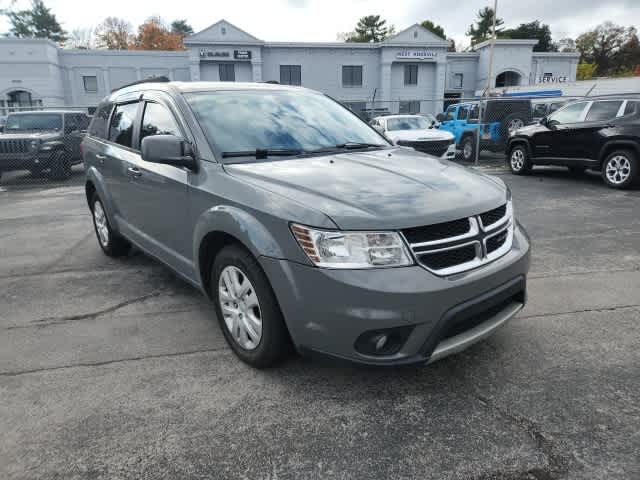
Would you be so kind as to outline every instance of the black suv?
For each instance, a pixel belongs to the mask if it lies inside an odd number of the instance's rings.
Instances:
[[[3,171],[28,170],[35,175],[39,175],[46,170],[52,178],[61,179],[68,178],[71,174],[71,167],[82,162],[82,156],[80,150],[80,145],[90,121],[90,117],[86,113],[75,111],[39,111],[12,113],[7,117],[3,132],[0,136],[0,177]]]
[[[566,166],[572,171],[579,173],[588,168],[602,171],[603,180],[610,186],[616,188],[628,188],[639,178],[638,174],[640,153],[640,99],[620,98],[593,99],[573,102],[543,118],[537,124],[518,129],[511,134],[506,152],[511,171],[517,175],[529,173],[534,165],[555,165]]]

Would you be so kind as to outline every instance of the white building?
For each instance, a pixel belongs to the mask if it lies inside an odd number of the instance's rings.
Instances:
[[[443,110],[443,101],[472,97],[487,85],[489,57],[489,41],[477,45],[474,53],[447,53],[447,42],[417,24],[380,43],[343,43],[267,42],[255,37],[226,21],[222,20],[185,39],[186,52],[148,51],[80,50],[61,49],[46,39],[0,38],[0,114],[15,106],[95,106],[102,97],[121,85],[151,76],[163,75],[173,80],[277,81],[283,83],[300,85],[321,91],[351,105],[354,110],[375,107],[387,109],[391,112],[436,113]],[[570,82],[575,81],[578,53],[538,53],[531,51],[537,40],[497,40],[490,85],[500,87]]]

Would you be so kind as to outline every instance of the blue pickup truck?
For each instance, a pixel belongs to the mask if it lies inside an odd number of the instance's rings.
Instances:
[[[450,105],[444,113],[438,115],[438,119],[441,123],[439,128],[450,132],[454,135],[457,148],[462,151],[464,161],[471,161],[475,158],[476,136],[480,131],[480,150],[503,151],[509,137],[510,132],[532,122],[532,108],[530,100],[514,99],[491,99],[483,102],[482,111],[482,121],[479,121],[480,102],[469,102]]]

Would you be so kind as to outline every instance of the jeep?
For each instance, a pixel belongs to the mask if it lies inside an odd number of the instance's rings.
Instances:
[[[292,348],[305,355],[321,355],[363,364],[388,365],[431,362],[461,350],[491,334],[525,306],[530,240],[515,218],[510,191],[501,180],[410,149],[395,146],[349,110],[324,94],[299,87],[256,83],[147,81],[120,88],[100,103],[83,144],[87,198],[100,248],[109,256],[125,255],[132,244],[169,267],[211,299],[223,335],[238,358],[255,367],[265,367],[285,358]]]
[[[65,179],[71,176],[72,166],[82,162],[82,156],[80,150],[80,145],[90,120],[87,114],[75,111],[29,111],[31,112],[12,113],[7,116],[4,132],[0,135],[0,176],[2,172],[18,170],[28,170],[34,175],[40,175],[47,170],[52,179]]]
[[[532,113],[531,100],[513,99],[490,99],[482,102],[482,120],[479,122],[480,102],[473,102],[453,104],[448,107],[444,114],[439,114],[438,119],[441,123],[439,129],[451,132],[454,135],[457,147],[462,153],[463,159],[468,162],[474,160],[477,141],[476,135],[480,132],[480,149],[496,152],[503,152],[511,131],[531,123]]]

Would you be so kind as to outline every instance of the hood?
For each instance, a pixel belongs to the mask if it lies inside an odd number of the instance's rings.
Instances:
[[[48,140],[54,138],[59,138],[61,134],[61,131],[51,130],[45,131],[19,131],[10,133],[6,131],[0,134],[0,140],[4,139],[25,140]]]
[[[390,139],[394,141],[402,140],[409,141],[415,141],[424,140],[428,141],[453,140],[453,135],[449,132],[437,129],[424,129],[418,130],[414,129],[412,130],[397,130],[385,132],[385,135]]]
[[[397,229],[443,222],[481,213],[503,204],[506,200],[506,187],[501,180],[481,174],[468,168],[403,148],[392,148],[373,151],[344,153],[318,157],[312,157],[240,164],[227,164],[224,168],[231,175],[255,186],[268,190],[326,214],[340,229]]]

